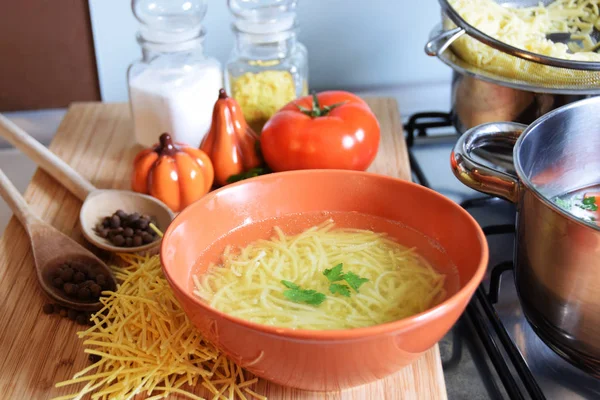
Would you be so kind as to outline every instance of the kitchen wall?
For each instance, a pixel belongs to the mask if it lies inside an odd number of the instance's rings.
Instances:
[[[403,114],[425,110],[446,110],[449,103],[449,92],[450,70],[438,60],[424,55],[423,48],[430,31],[440,20],[440,10],[437,0],[298,0],[298,16],[300,27],[299,39],[308,47],[310,70],[310,85],[312,89],[340,88],[365,93],[375,93],[391,95],[398,98]],[[137,25],[130,8],[131,1],[126,0],[89,0],[102,99],[106,101],[127,101],[126,70],[131,62],[140,57],[140,49],[135,40]],[[235,40],[231,28],[232,18],[227,8],[226,0],[208,0],[209,6],[205,22],[207,33],[205,52],[225,63]]]

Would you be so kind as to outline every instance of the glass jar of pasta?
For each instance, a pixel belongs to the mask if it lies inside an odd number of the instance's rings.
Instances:
[[[235,18],[233,29],[236,36],[236,43],[226,67],[225,82],[228,93],[237,100],[249,125],[258,133],[269,118],[284,105],[298,97],[308,93],[308,69],[306,48],[297,41],[297,30],[295,9],[297,0],[228,0],[228,5]]]

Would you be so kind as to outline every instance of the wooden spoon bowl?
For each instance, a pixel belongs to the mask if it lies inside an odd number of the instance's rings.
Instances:
[[[173,212],[169,209],[161,202],[153,197],[125,190],[96,190],[88,195],[80,211],[80,221],[84,237],[98,247],[111,252],[125,252],[130,251],[141,252],[148,251],[156,247],[160,241],[153,242],[140,246],[128,248],[120,247],[113,245],[110,241],[99,236],[95,230],[96,225],[102,221],[104,217],[112,215],[116,210],[120,209],[128,213],[138,212],[143,215],[147,215],[151,217],[156,221],[156,225],[158,229],[164,232],[174,217]]]
[[[72,264],[79,263],[85,265],[87,269],[97,275],[101,274],[105,276],[104,290],[116,290],[116,280],[111,269],[92,253],[83,247],[72,239],[40,219],[31,212],[27,204],[18,191],[0,169],[0,193],[14,213],[24,226],[30,238],[38,280],[42,288],[51,299],[60,305],[82,311],[98,311],[103,305],[98,299],[82,300],[68,296],[62,288],[55,286],[53,281],[59,274],[59,267],[66,263]]]
[[[77,263],[84,264],[97,275],[101,274],[106,277],[106,284],[102,290],[116,290],[116,280],[111,269],[92,253],[87,250],[67,236],[50,226],[43,224],[34,224],[27,229],[30,235],[39,282],[42,288],[53,301],[62,306],[82,311],[96,311],[103,307],[102,303],[96,300],[82,300],[70,297],[62,290],[56,287],[53,283],[54,278],[60,273],[59,267],[66,263],[72,264]]]
[[[143,252],[158,248],[160,240],[140,246],[130,247],[120,247],[112,245],[109,241],[97,235],[94,229],[98,222],[120,209],[129,213],[135,212],[148,215],[157,220],[157,228],[164,232],[174,217],[172,210],[161,201],[150,196],[126,190],[99,190],[76,172],[66,163],[16,125],[0,114],[0,131],[0,135],[26,155],[40,167],[51,175],[72,193],[81,199],[83,203],[80,213],[80,221],[84,237],[95,246],[108,251],[125,253],[130,252]]]

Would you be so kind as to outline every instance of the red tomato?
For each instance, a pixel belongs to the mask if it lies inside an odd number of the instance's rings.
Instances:
[[[375,158],[378,150],[380,138],[380,129],[378,121],[366,103],[358,97],[350,93],[341,91],[327,91],[311,96],[306,96],[289,103],[276,113],[265,125],[260,136],[261,149],[265,161],[272,170],[277,172],[289,170],[308,169],[337,169],[366,170]]]

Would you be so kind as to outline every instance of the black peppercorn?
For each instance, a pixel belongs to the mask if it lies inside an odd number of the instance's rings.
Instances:
[[[141,235],[137,235],[133,237],[133,246],[136,247],[141,246],[143,244],[143,240]]]
[[[152,235],[146,232],[143,232],[142,235],[142,239],[145,244],[147,243],[151,243],[153,240],[153,239]]]
[[[93,354],[89,354],[88,358],[90,362],[95,363],[96,363],[101,360],[101,357],[99,355]]]
[[[95,298],[99,297],[102,289],[101,286],[96,283],[90,285],[91,296]]]
[[[63,289],[67,295],[72,296],[74,296],[77,292],[78,286],[72,283],[65,283],[63,287]]]
[[[120,226],[121,225],[121,221],[119,217],[120,216],[114,215],[110,218],[110,227],[112,228],[116,228]]]
[[[72,320],[76,320],[78,313],[76,310],[70,309],[67,312],[67,314],[68,318]]]
[[[43,312],[46,314],[50,314],[54,313],[54,305],[49,303],[48,303],[43,306]]]
[[[144,230],[148,228],[149,224],[150,221],[146,219],[143,218],[139,220],[137,224],[138,228]]]
[[[128,247],[139,246],[150,243],[158,239],[149,225],[152,220],[150,216],[145,215],[141,215],[137,211],[129,214],[122,210],[118,210],[110,216],[105,217],[95,228],[96,233],[98,236],[108,240],[114,245],[120,247]]]
[[[140,214],[136,212],[130,214],[128,218],[130,223],[133,223],[140,219]]]
[[[78,324],[82,325],[86,325],[87,323],[87,318],[85,314],[84,313],[80,313],[82,314],[77,315],[76,320]]]
[[[73,269],[67,266],[67,267],[63,269],[60,273],[60,278],[65,282],[71,282],[73,279],[74,272]]]
[[[113,244],[116,246],[123,246],[125,243],[125,239],[122,235],[118,234],[120,235],[116,235],[113,239]]]
[[[77,273],[76,271],[74,275],[73,276],[73,282],[78,283],[80,283],[84,281],[85,279],[85,275],[83,272],[79,271]]]
[[[96,277],[96,283],[101,286],[103,286],[107,283],[106,278],[103,274],[98,274]]]
[[[86,287],[80,287],[77,292],[77,298],[84,301],[87,300],[89,300],[91,296],[91,293],[90,288]]]

